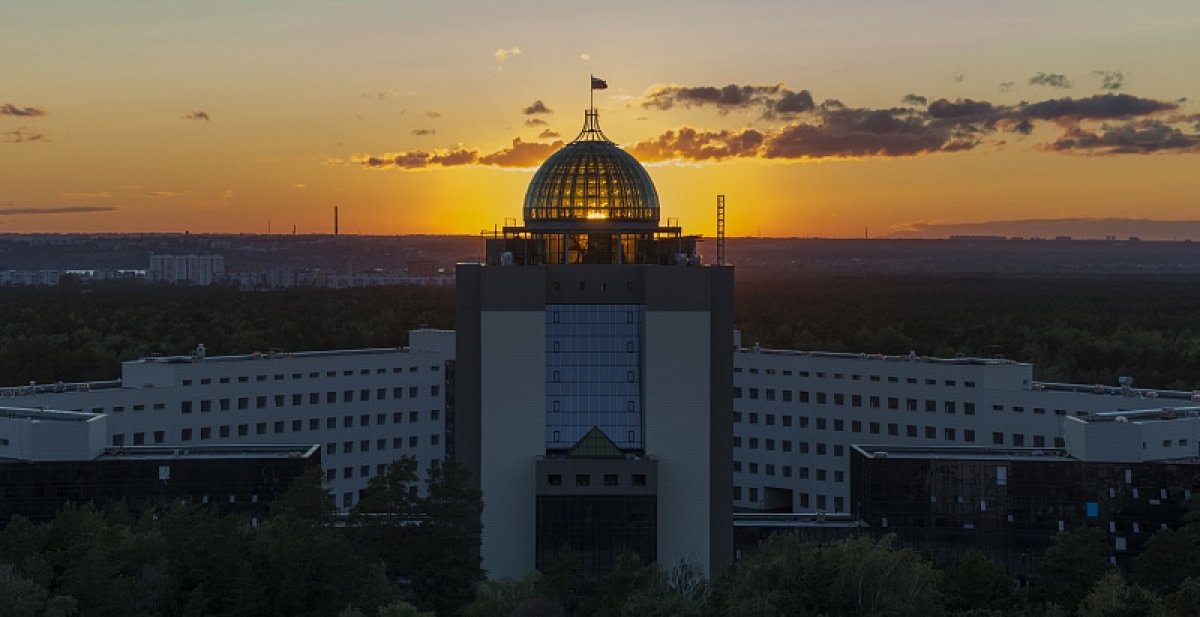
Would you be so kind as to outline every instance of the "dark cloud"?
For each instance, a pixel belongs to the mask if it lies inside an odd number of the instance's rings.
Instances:
[[[0,208],[0,216],[42,215],[53,214],[63,214],[86,213],[105,212],[118,210],[116,207],[108,206],[63,206],[61,207],[32,207],[10,208]]]
[[[483,165],[493,165],[503,167],[531,167],[539,165],[551,154],[564,145],[561,140],[548,144],[524,142],[519,138],[514,138],[511,147],[480,157],[479,162]]]
[[[754,129],[745,129],[738,131],[700,131],[690,127],[684,127],[676,131],[668,131],[653,139],[637,143],[628,148],[629,152],[642,161],[651,162],[672,160],[709,161],[743,157],[752,157],[757,155],[764,141],[765,135]]]
[[[23,117],[35,117],[44,116],[47,114],[43,109],[35,107],[19,107],[10,103],[0,105],[0,115],[5,115]]]
[[[1065,120],[1074,122],[1083,119],[1112,119],[1139,116],[1177,109],[1178,104],[1119,93],[1098,95],[1085,98],[1064,98],[1048,100],[1035,103],[1022,103],[1014,113],[1025,118],[1061,121]]]
[[[539,118],[530,118],[524,121],[525,126],[543,126],[548,125],[546,121]]]
[[[1015,82],[1011,81],[1003,81],[998,86],[998,90],[1001,92],[1008,92],[1013,90],[1015,86]]]
[[[926,97],[914,93],[910,93],[901,98],[901,102],[908,105],[912,105],[923,106],[927,105],[928,101]]]
[[[1102,81],[1100,88],[1106,90],[1114,91],[1123,89],[1125,77],[1122,71],[1111,71],[1097,70],[1092,73],[1100,77]]]
[[[550,109],[539,99],[522,109],[522,113],[526,115],[545,114],[553,113],[554,112]]]
[[[808,90],[802,90],[798,92],[794,92],[783,89],[780,98],[767,103],[768,109],[764,116],[769,118],[781,115],[785,116],[810,112],[815,109],[814,99]]]
[[[45,134],[29,130],[27,127],[19,127],[12,131],[4,132],[0,133],[0,137],[6,143],[26,143],[46,140]]]
[[[1158,152],[1195,153],[1200,151],[1200,133],[1187,133],[1160,120],[1154,119],[1142,119],[1115,125],[1104,124],[1099,130],[1092,131],[1076,126],[1071,127],[1053,143],[1044,147],[1048,150],[1062,152],[1080,152],[1102,155],[1131,154],[1148,154]]]
[[[971,99],[961,99],[951,102],[946,99],[939,99],[928,104],[928,113],[931,118],[942,119],[980,118],[993,115],[996,109],[992,104],[985,101],[975,101]]]
[[[196,121],[202,121],[206,123],[210,122],[210,117],[208,113],[204,111],[193,111],[183,116],[182,119]]]
[[[1059,74],[1049,74],[1040,72],[1030,78],[1027,83],[1031,85],[1045,86],[1050,87],[1068,89],[1072,87],[1072,83],[1065,75]]]
[[[641,107],[667,110],[678,105],[686,107],[699,106],[713,106],[725,112],[736,109],[742,109],[759,105],[768,105],[784,88],[782,84],[766,86],[729,84],[723,87],[705,86],[692,87],[675,85],[661,85],[652,87],[643,97]]]
[[[564,145],[561,140],[548,144],[527,142],[515,137],[511,146],[488,154],[481,154],[478,150],[459,146],[450,149],[430,152],[418,150],[368,157],[359,161],[365,167],[378,169],[391,168],[410,170],[438,167],[450,167],[472,165],[504,167],[532,167],[539,164],[552,153]]]
[[[432,135],[436,134],[436,129],[420,128],[415,128],[417,129],[412,129],[411,134],[415,136],[425,136]]]
[[[769,138],[761,154],[766,158],[785,159],[862,157],[867,156],[907,156],[944,151],[955,151],[971,149],[978,144],[978,138],[968,133],[957,131],[949,126],[933,122],[919,116],[895,114],[887,110],[843,109],[825,115],[819,124],[798,123],[786,127]]]
[[[561,134],[555,131],[548,129],[544,129],[538,136],[539,139],[544,139],[557,138],[561,137]]]

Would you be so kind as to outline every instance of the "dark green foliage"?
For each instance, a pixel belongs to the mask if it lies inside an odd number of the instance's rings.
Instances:
[[[417,462],[410,457],[403,457],[391,463],[387,473],[371,479],[367,491],[351,515],[360,548],[366,559],[387,564],[387,577],[394,581],[402,581],[417,608],[447,615],[455,613],[468,602],[475,587],[483,578],[478,551],[481,534],[482,499],[479,491],[471,487],[467,470],[455,461],[435,462],[428,470],[425,496],[416,492]]]
[[[425,325],[437,328],[453,328],[453,288],[412,286],[338,290],[300,289],[272,292],[241,292],[234,289],[103,285],[89,288],[5,289],[0,308],[0,384],[11,385],[39,382],[99,380],[119,378],[119,362],[158,353],[166,355],[189,354],[198,343],[204,343],[210,355],[267,351],[273,348],[291,351],[400,346],[407,343],[407,330]]]
[[[945,569],[942,581],[942,590],[946,600],[946,607],[953,612],[963,612],[972,610],[985,611],[1000,611],[1008,608],[1012,605],[1014,583],[1001,566],[991,561],[981,553],[972,550],[959,563]]]
[[[864,537],[826,545],[802,542],[796,535],[780,534],[769,539],[753,557],[735,565],[728,574],[715,583],[713,607],[724,615],[788,615],[807,616],[830,615],[850,616],[887,615],[935,616],[944,613],[944,605],[939,588],[940,573],[928,562],[910,549],[893,549],[889,537],[879,542]]]
[[[1105,533],[1095,528],[1079,528],[1067,533],[1061,533],[1056,537],[1053,545],[1044,553],[1037,579],[1039,593],[1044,600],[1062,607],[1074,607],[1086,596],[1095,584],[1109,570],[1108,551]]]
[[[951,356],[958,352],[985,357],[1001,354],[1012,359],[1035,363],[1036,378],[1048,381],[1115,384],[1119,375],[1135,375],[1139,386],[1192,390],[1200,386],[1200,325],[1194,318],[1200,306],[1200,291],[1194,276],[1121,276],[1102,277],[1050,275],[818,274],[738,282],[735,324],[742,330],[746,347],[758,341],[765,347],[876,353]]]
[[[1187,579],[1200,576],[1200,529],[1193,524],[1176,530],[1166,529],[1155,532],[1140,554],[1134,560],[1132,566],[1132,577],[1135,582],[1159,594],[1168,594],[1174,592]]]

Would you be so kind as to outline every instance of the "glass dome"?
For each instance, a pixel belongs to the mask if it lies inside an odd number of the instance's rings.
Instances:
[[[595,110],[585,113],[585,125],[579,136],[547,159],[536,172],[527,190],[523,214],[527,226],[544,226],[548,224],[581,223],[588,221],[607,221],[618,224],[627,223],[657,225],[659,218],[659,201],[654,185],[646,171],[636,159],[606,138],[599,129]]]

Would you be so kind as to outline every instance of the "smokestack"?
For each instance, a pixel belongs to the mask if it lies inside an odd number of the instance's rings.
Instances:
[[[335,205],[334,210],[334,236],[339,235],[339,207]]]

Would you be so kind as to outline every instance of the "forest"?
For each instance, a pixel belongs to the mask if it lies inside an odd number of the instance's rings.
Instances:
[[[222,517],[198,505],[174,504],[165,508],[112,508],[105,511],[68,505],[53,519],[39,524],[17,517],[0,531],[0,616],[102,617],[284,615],[358,617],[658,617],[779,616],[932,617],[958,615],[974,617],[1180,617],[1196,615],[1200,600],[1200,525],[1196,498],[1179,529],[1157,531],[1126,573],[1110,567],[1105,533],[1088,527],[1059,535],[1043,555],[1041,572],[1032,586],[1021,586],[980,553],[970,553],[958,564],[935,565],[919,552],[895,546],[894,537],[859,537],[826,544],[808,543],[789,533],[774,534],[755,551],[708,581],[690,564],[643,564],[634,553],[621,554],[613,571],[598,579],[588,575],[579,556],[563,549],[525,578],[485,581],[477,556],[482,502],[478,491],[468,488],[464,470],[451,462],[431,469],[423,496],[410,489],[417,481],[413,459],[400,459],[384,475],[373,478],[367,493],[345,522],[335,523],[317,472],[300,477],[258,525],[231,515]]]
[[[1046,381],[1115,384],[1119,375],[1133,375],[1136,386],[1193,390],[1200,385],[1200,278],[1181,275],[1130,276],[913,274],[804,274],[746,277],[736,284],[736,326],[742,330],[742,344],[781,348],[897,354],[998,356],[1035,364],[1035,378]],[[344,290],[300,289],[266,292],[242,292],[231,289],[116,285],[0,290],[0,385],[119,378],[119,362],[154,354],[185,354],[203,342],[211,355],[282,349],[291,351],[404,345],[410,328],[453,328],[454,289],[438,287],[388,287]]]

